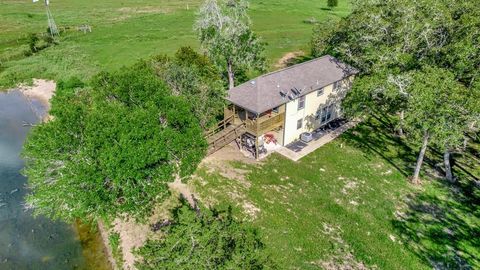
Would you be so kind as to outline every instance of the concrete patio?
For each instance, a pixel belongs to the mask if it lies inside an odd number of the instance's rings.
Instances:
[[[301,141],[297,141],[290,144],[284,147],[281,146],[276,148],[274,151],[294,161],[298,161],[305,156],[311,153],[320,147],[330,142],[336,138],[349,129],[355,126],[359,121],[349,121],[335,128],[328,130],[313,132],[312,134],[314,139],[311,142],[307,143]]]

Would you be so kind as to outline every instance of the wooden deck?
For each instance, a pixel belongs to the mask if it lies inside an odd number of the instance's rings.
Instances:
[[[217,151],[243,135],[247,131],[245,127],[245,123],[238,124],[234,124],[234,117],[230,117],[218,123],[216,128],[206,133],[206,137],[209,147],[208,145],[207,156]]]
[[[243,134],[248,133],[256,137],[258,142],[258,138],[267,132],[274,130],[284,125],[285,117],[285,106],[283,106],[276,112],[271,111],[263,114],[254,116],[250,113],[245,111],[242,113],[233,106],[232,108],[226,107],[224,113],[224,120],[220,121],[214,128],[204,133],[208,143],[208,148],[207,155],[212,154],[233,141],[241,137]]]

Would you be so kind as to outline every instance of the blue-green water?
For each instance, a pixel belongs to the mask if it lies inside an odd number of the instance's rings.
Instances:
[[[25,211],[23,205],[25,195],[27,191],[25,188],[26,178],[20,174],[24,164],[20,156],[22,145],[30,128],[23,123],[38,123],[38,115],[44,113],[44,109],[37,103],[29,103],[17,90],[7,93],[0,93],[0,269],[5,270],[10,269],[15,270],[32,269],[36,270],[51,269],[87,269],[81,243],[76,234],[73,226],[58,222],[54,222],[42,217],[33,218],[30,211]]]

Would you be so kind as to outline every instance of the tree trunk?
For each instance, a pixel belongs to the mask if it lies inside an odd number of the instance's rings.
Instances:
[[[404,115],[404,111],[403,109],[400,113],[400,121],[399,128],[398,132],[399,136],[403,137],[404,134],[403,129]]]
[[[451,166],[450,159],[450,152],[447,148],[444,153],[444,157],[445,175],[446,179],[450,182],[453,183],[455,182],[454,179]]]
[[[227,69],[229,85],[229,89],[235,88],[234,87],[234,75],[232,62],[229,60],[227,63]]]
[[[421,168],[424,158],[426,150],[428,145],[429,135],[428,131],[425,131],[423,138],[423,141],[421,149],[417,159],[417,161],[412,181],[415,184],[419,184],[420,180],[419,177]]]
[[[463,144],[462,150],[465,151],[466,151],[468,144],[468,138],[469,137],[465,136],[464,135]]]

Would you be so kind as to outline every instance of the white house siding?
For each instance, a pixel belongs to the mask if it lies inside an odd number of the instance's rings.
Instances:
[[[304,109],[298,110],[298,104],[299,98],[291,101],[286,104],[286,115],[284,131],[284,138],[283,145],[287,145],[292,142],[298,139],[303,132],[310,132],[316,129],[322,125],[320,121],[316,119],[316,115],[317,111],[330,104],[334,104],[335,108],[329,121],[339,117],[341,100],[344,98],[346,93],[350,88],[350,84],[353,80],[353,75],[347,79],[343,80],[341,86],[337,91],[333,91],[333,84],[325,87],[321,96],[317,96],[317,91],[318,89],[306,95]],[[297,129],[297,122],[300,118],[304,121],[301,129]]]

